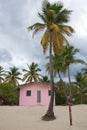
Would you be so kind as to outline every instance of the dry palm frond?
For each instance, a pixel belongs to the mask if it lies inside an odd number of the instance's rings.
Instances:
[[[33,38],[36,33],[41,31],[46,27],[44,26],[40,26],[38,27],[37,27],[33,33],[32,38]]]
[[[75,32],[73,28],[70,26],[66,25],[62,26],[64,25],[61,26],[60,24],[60,27],[63,33],[69,36],[73,35],[71,34]]]
[[[59,26],[53,23],[49,26],[49,30],[52,31],[54,31],[59,33],[61,30]]]
[[[42,38],[41,43],[41,44],[43,48],[44,53],[46,53],[47,49],[48,49],[49,39],[49,32],[50,31],[46,30]]]

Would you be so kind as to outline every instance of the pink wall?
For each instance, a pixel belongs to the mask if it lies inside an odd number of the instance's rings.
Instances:
[[[36,106],[40,105],[47,106],[48,105],[50,100],[50,96],[48,94],[48,90],[50,90],[50,86],[44,84],[38,83],[32,83],[34,84],[29,85],[31,84],[28,84],[24,86],[23,85],[20,89],[20,94],[19,105],[26,106]],[[41,91],[41,102],[39,103],[37,103],[37,91]],[[26,96],[26,92],[27,90],[31,90],[31,96]]]

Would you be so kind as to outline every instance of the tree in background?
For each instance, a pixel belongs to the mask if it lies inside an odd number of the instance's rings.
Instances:
[[[79,59],[76,58],[75,55],[76,54],[79,52],[79,49],[72,47],[74,46],[67,47],[67,45],[65,48],[65,52],[63,54],[65,66],[67,67],[68,76],[69,82],[69,86],[70,94],[69,94],[71,98],[72,96],[71,87],[71,83],[70,70],[70,65],[73,64],[79,63],[82,64],[86,64],[83,60]]]
[[[49,81],[48,76],[42,76],[41,82],[46,83],[50,83],[50,79]]]
[[[64,50],[64,44],[69,45],[68,41],[67,40],[64,35],[65,34],[69,36],[74,32],[73,28],[67,25],[64,25],[65,22],[66,24],[69,20],[69,16],[71,12],[71,10],[63,9],[63,4],[60,2],[56,3],[52,3],[52,4],[46,0],[44,0],[42,4],[42,13],[38,13],[38,15],[41,19],[44,22],[42,23],[38,23],[40,22],[33,24],[34,25],[28,27],[28,30],[34,30],[33,36],[38,32],[44,29],[45,29],[45,31],[41,41],[41,44],[43,48],[44,54],[48,49],[49,46],[49,54],[50,70],[50,76],[51,92],[51,96],[49,105],[48,109],[46,113],[42,118],[44,120],[51,120],[55,119],[53,108],[54,100],[54,82],[53,73],[52,56],[52,52],[53,50],[55,54],[60,54],[62,50],[63,52]]]
[[[1,84],[4,80],[5,72],[3,67],[1,65],[0,68],[0,82]]]
[[[40,81],[41,77],[42,77],[40,73],[38,73],[42,71],[41,70],[38,66],[39,65],[33,62],[32,63],[30,66],[28,65],[27,64],[28,68],[29,69],[23,69],[24,73],[23,80],[24,81],[27,83],[35,82]]]
[[[3,104],[6,105],[17,105],[18,103],[19,98],[19,94],[16,88],[15,88],[13,84],[9,83],[0,83],[0,100],[3,100]]]
[[[19,71],[19,69],[15,67],[10,67],[10,70],[8,71],[6,71],[6,75],[5,82],[10,83],[12,83],[15,87],[19,85],[19,80],[21,80],[21,78],[19,77],[21,74]]]

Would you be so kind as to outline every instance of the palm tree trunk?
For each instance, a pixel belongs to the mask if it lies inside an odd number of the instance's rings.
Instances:
[[[51,38],[51,34],[50,36],[50,41],[49,54],[50,60],[49,58],[50,62],[50,79],[51,91],[51,95],[49,104],[48,109],[46,113],[42,118],[44,120],[49,120],[47,121],[51,120],[54,120],[55,118],[53,109],[54,101],[54,94],[55,90],[54,85],[53,70],[53,66],[52,57],[52,44],[51,40],[52,42]]]
[[[68,72],[69,84],[69,96],[67,100],[67,101],[69,108],[69,115],[70,121],[70,125],[72,125],[72,111],[71,107],[72,103],[72,95],[71,88],[71,84],[70,71],[69,64],[68,67]]]
[[[64,94],[67,100],[67,96],[66,91],[64,86],[63,81],[60,74],[60,71],[58,69],[57,73],[58,71],[58,75],[61,82],[62,87],[64,91]]]
[[[62,81],[61,74],[60,76],[60,72],[61,71],[57,70],[60,81]]]
[[[68,73],[69,85],[69,95],[71,98],[72,95],[71,84],[70,71],[69,64],[68,67]]]

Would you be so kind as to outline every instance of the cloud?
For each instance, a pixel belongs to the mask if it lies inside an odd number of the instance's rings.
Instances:
[[[12,61],[12,57],[8,50],[4,49],[1,49],[0,47],[0,62],[2,63],[7,62],[11,62]]]
[[[0,0],[0,49],[0,60],[1,64],[3,61],[3,66],[7,67],[14,66],[22,68],[27,66],[25,65],[27,64],[31,64],[33,61],[39,64],[39,65],[42,69],[44,74],[46,73],[45,70],[45,65],[47,61],[45,58],[46,57],[43,53],[42,46],[41,48],[40,41],[43,33],[41,33],[41,32],[34,37],[34,39],[32,39],[32,32],[28,32],[27,27],[35,23],[36,22],[41,22],[41,20],[39,18],[37,13],[40,12],[41,12],[41,8],[42,0],[32,1],[34,0],[5,0],[5,2],[2,0]],[[77,56],[87,61],[87,44],[86,46],[87,40],[87,18],[86,20],[87,14],[87,1],[85,0],[84,1],[84,2],[81,0],[72,0],[74,1],[68,0],[60,0],[64,3],[64,7],[69,9],[73,11],[70,17],[70,21],[69,24],[74,28],[76,33],[71,37],[68,38],[69,41],[71,45],[75,46],[75,48],[79,48],[80,50],[80,54]],[[76,66],[76,68],[72,67],[73,68],[76,70],[80,69],[81,68]],[[58,0],[49,0],[52,2],[58,2]]]

